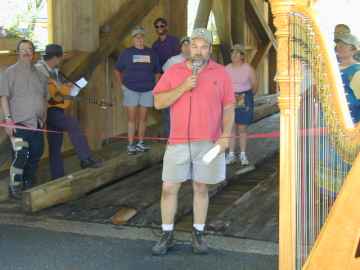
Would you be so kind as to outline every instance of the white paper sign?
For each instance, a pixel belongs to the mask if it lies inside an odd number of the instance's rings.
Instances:
[[[220,152],[221,148],[220,149],[220,145],[216,145],[211,149],[204,155],[202,160],[203,160],[204,163],[208,165],[217,157]]]
[[[82,78],[75,83],[77,84],[73,86],[70,92],[70,95],[74,97],[78,95],[82,89],[86,86],[88,82],[85,78]]]

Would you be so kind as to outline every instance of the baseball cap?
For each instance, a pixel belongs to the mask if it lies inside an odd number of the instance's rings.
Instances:
[[[335,26],[335,30],[334,33],[335,39],[339,36],[345,34],[351,34],[351,30],[350,30],[349,26],[348,26],[345,24],[338,24]]]
[[[145,35],[145,30],[144,28],[140,26],[137,26],[132,30],[131,35],[133,37],[139,34]]]
[[[197,28],[195,29],[194,29],[191,36],[191,40],[193,39],[200,38],[204,39],[206,41],[210,44],[212,44],[213,40],[212,33],[205,28]]]
[[[63,49],[61,45],[55,44],[48,44],[45,49],[44,56],[48,56],[51,57],[55,56],[58,57],[63,56]]]
[[[355,46],[354,47],[358,50],[360,47],[360,43],[356,36],[352,35],[347,33],[348,34],[340,34],[336,36],[334,41],[337,42],[341,41],[349,45]]]
[[[190,42],[190,38],[188,36],[184,36],[186,37],[181,38],[180,42],[180,46],[184,45],[183,44],[183,43],[188,42]]]
[[[240,53],[245,54],[245,47],[243,45],[239,44],[234,44],[231,49],[231,51],[236,51]]]

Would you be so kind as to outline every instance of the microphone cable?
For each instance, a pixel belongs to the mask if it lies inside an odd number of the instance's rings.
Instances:
[[[189,107],[188,120],[187,137],[187,141],[189,154],[190,164],[190,177],[192,181],[194,181],[193,176],[193,162],[192,153],[191,140],[190,142],[191,136],[191,132],[192,112],[192,93],[193,89],[192,89],[189,94]],[[198,57],[194,57],[196,58],[193,58],[191,63],[192,69],[192,76],[197,75],[198,75],[200,70],[204,64],[204,60]]]

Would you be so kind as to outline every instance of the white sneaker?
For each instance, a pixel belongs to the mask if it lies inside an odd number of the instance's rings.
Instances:
[[[144,142],[139,141],[135,146],[137,151],[140,152],[146,152],[150,150],[150,147],[149,146],[144,144]]]
[[[236,161],[236,157],[235,154],[231,153],[233,154],[227,154],[226,157],[226,165],[228,165],[232,164]]]
[[[239,156],[240,161],[242,166],[246,166],[249,165],[249,162],[247,158],[245,153],[241,153]]]

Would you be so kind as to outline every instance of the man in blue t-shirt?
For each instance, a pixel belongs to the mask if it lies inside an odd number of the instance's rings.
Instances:
[[[169,58],[170,58],[181,53],[180,48],[180,44],[179,39],[173,36],[168,34],[168,24],[166,19],[159,17],[154,22],[154,26],[156,30],[157,36],[158,34],[158,39],[154,42],[152,47],[159,57],[160,65],[163,66]],[[168,107],[162,111],[163,115],[164,127],[164,136],[168,137],[170,132],[170,115]]]
[[[128,148],[128,154],[131,155],[149,150],[148,146],[144,144],[144,139],[147,122],[148,108],[153,107],[153,101],[152,90],[160,76],[161,68],[157,54],[150,48],[146,47],[144,43],[145,32],[142,27],[135,27],[131,34],[133,38],[133,47],[125,49],[119,57],[115,67],[115,73],[118,80],[122,86],[123,94],[123,105],[126,107],[128,115],[128,139],[129,143]],[[139,140],[137,144],[134,143],[136,128],[138,131]]]

